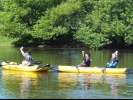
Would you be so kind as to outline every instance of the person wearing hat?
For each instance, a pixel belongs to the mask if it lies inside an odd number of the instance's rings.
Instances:
[[[88,52],[84,54],[84,51],[82,51],[83,58],[83,62],[81,63],[79,63],[81,64],[77,66],[84,67],[90,67],[90,65],[92,61],[92,59],[90,57],[90,53],[88,53]]]
[[[24,52],[23,49],[23,45],[20,49],[21,52],[24,57],[24,60],[22,61],[22,65],[31,66],[33,65],[33,59],[30,53],[30,51],[28,51]]]

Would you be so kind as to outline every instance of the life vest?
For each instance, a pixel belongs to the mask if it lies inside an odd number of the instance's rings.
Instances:
[[[86,62],[86,58],[84,56],[84,60],[85,66],[90,67],[90,65],[92,61],[92,59],[88,58]]]
[[[33,62],[34,61],[32,56],[29,56],[29,61]]]
[[[115,68],[117,65],[119,61],[118,55],[116,58],[115,56],[115,58],[110,60],[109,64],[106,66],[109,68]]]
[[[29,55],[29,60],[28,60],[25,58],[24,57],[24,61],[29,61],[27,62],[33,63],[34,60],[33,59],[31,55]]]

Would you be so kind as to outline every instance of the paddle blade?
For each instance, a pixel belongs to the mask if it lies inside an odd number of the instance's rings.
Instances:
[[[52,69],[57,69],[58,71],[58,66],[53,66],[55,65],[49,67]]]
[[[42,64],[42,61],[35,61],[34,64]]]
[[[10,63],[10,61],[6,60],[2,60],[2,62]]]
[[[77,65],[76,67],[77,69],[79,73],[80,73]]]
[[[10,62],[6,60],[2,60],[1,66],[9,64]]]
[[[50,67],[50,64],[40,64],[37,68],[37,69],[46,67],[46,66]]]
[[[106,71],[107,66],[105,66],[105,68],[101,70],[104,74]]]
[[[100,71],[102,71],[104,74],[105,70],[106,69],[104,69]]]

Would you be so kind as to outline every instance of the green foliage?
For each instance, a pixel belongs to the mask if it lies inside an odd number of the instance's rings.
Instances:
[[[82,28],[79,29],[79,33],[75,34],[76,40],[77,38],[80,42],[81,41],[86,44],[91,48],[97,48],[102,47],[105,45],[111,44],[114,43],[119,44],[123,43],[123,38],[125,41],[124,45],[126,42],[128,45],[133,43],[131,38],[132,34],[131,30],[128,28],[133,24],[129,24],[133,22],[133,21],[130,20],[131,22],[128,21],[128,25],[126,20],[127,16],[132,15],[133,12],[131,12],[132,10],[132,6],[131,8],[132,1],[128,0],[129,1],[119,0],[121,1],[116,0],[112,0],[111,2],[107,0],[108,1],[100,0],[96,0],[98,1],[93,1],[95,2],[93,8],[90,13],[86,14],[85,20],[85,24],[84,27],[88,28],[86,32],[86,29],[83,30]],[[83,37],[83,36],[87,36],[88,37]],[[81,29],[82,31],[82,32],[80,31]],[[124,35],[127,34],[129,35]],[[130,15],[129,13],[130,11]],[[132,18],[131,16],[130,18]],[[129,18],[128,19],[129,21]],[[92,41],[89,41],[90,40]]]
[[[57,43],[54,45],[58,44],[58,42],[62,41],[61,44],[63,45],[72,42],[80,43],[76,45],[78,45],[82,43],[88,47],[93,48],[99,48],[114,44],[117,45],[127,46],[128,45],[133,45],[133,27],[132,29],[133,23],[133,1],[131,0],[75,0],[1,0],[0,3],[0,36],[6,36],[6,37],[19,39],[20,40],[16,41],[15,45],[20,45],[22,44],[27,45],[31,45],[35,44],[39,41],[52,44]],[[25,41],[25,43],[22,42]]]
[[[109,42],[107,41],[109,40],[105,38],[104,34],[100,33],[101,34],[93,33],[93,30],[91,28],[87,27],[82,27],[84,28],[80,28],[79,32],[78,30],[77,33],[74,35],[76,39],[84,43],[91,48],[97,49],[105,45],[105,43]]]
[[[17,41],[19,39],[11,39],[5,36],[0,36],[0,46],[14,46],[13,42]]]
[[[45,14],[46,15],[42,17],[42,18],[38,20],[37,24],[34,25],[33,30],[34,30],[32,35],[35,37],[43,38],[44,40],[48,40],[53,38],[55,39],[60,35],[65,34],[63,35],[68,34],[68,28],[72,25],[70,24],[74,22],[77,23],[75,20],[79,18],[73,19],[75,18],[74,15],[73,14],[77,12],[80,8],[80,2],[78,2],[75,0],[68,0],[68,2],[62,2],[61,5],[59,5],[55,7],[51,8],[53,9],[48,9]],[[73,16],[74,18],[72,18]]]

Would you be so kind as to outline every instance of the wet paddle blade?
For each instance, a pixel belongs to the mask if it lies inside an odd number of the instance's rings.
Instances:
[[[101,70],[104,74],[106,71],[107,66],[105,66],[104,69]]]
[[[76,67],[77,69],[79,73],[80,73],[77,65]]]
[[[105,70],[105,69],[103,69],[102,71],[104,74]]]
[[[40,64],[37,68],[37,69],[46,67],[46,66],[50,67],[50,64]]]
[[[35,61],[34,64],[42,64],[42,61]]]

